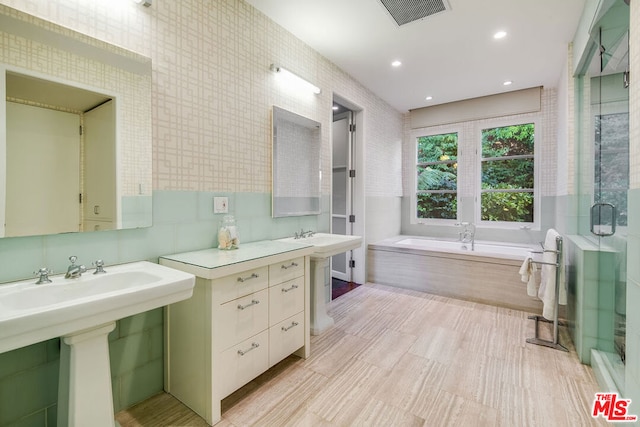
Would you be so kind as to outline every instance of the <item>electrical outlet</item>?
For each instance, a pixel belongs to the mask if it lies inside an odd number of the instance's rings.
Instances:
[[[214,197],[214,213],[228,213],[228,197]]]

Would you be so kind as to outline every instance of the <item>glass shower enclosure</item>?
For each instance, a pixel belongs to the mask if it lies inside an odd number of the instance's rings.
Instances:
[[[597,279],[593,285],[593,301],[588,301],[585,306],[595,306],[589,316],[597,316],[596,329],[588,333],[594,336],[595,351],[620,392],[624,393],[625,364],[626,286],[627,225],[628,221],[627,194],[629,187],[629,101],[628,80],[629,58],[628,54],[629,6],[624,0],[601,0],[590,30],[591,39],[588,46],[591,50],[591,61],[585,61],[574,81],[576,105],[576,182],[578,198],[578,233],[597,248],[597,266],[594,275]]]

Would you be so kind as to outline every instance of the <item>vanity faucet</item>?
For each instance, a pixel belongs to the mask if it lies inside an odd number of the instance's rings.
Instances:
[[[311,230],[307,231],[304,231],[304,229],[301,229],[300,233],[296,232],[294,234],[294,238],[297,239],[309,237],[312,237],[315,233],[315,232]]]
[[[67,273],[65,274],[65,278],[77,278],[81,277],[82,273],[86,272],[87,270],[85,266],[83,265],[76,265],[75,263],[78,257],[74,256],[70,256],[69,259],[71,263],[67,270]]]
[[[47,276],[53,272],[49,269],[45,267],[44,267],[37,270],[39,271],[34,271],[34,273],[38,279],[36,283],[36,285],[48,283],[52,283],[51,279]]]
[[[93,274],[95,275],[96,274],[106,273],[106,272],[103,267],[104,267],[104,261],[101,259],[99,259],[91,263],[93,264],[91,265],[95,266],[95,270]]]

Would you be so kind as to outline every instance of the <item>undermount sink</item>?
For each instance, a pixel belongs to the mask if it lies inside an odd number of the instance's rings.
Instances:
[[[324,233],[315,233],[313,236],[301,238],[290,237],[278,240],[314,246],[314,251],[311,255],[312,258],[327,258],[340,253],[360,247],[362,240],[361,236],[344,235]]]
[[[90,271],[75,279],[66,279],[62,276],[51,276],[52,283],[36,285],[34,279],[4,285],[0,285],[0,353],[97,326],[185,299],[191,296],[195,280],[193,275],[145,261],[105,267],[107,273],[94,275]]]

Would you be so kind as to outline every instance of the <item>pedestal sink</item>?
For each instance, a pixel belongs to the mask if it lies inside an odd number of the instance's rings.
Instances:
[[[52,283],[36,285],[35,279],[0,285],[0,353],[61,336],[60,382],[58,404],[58,426],[115,426],[114,418],[108,345],[108,334],[114,329],[116,320],[186,299],[191,297],[195,281],[194,275],[149,262],[136,262],[106,267],[107,273],[95,275],[88,272],[76,279],[66,279],[62,276],[52,277]]]
[[[362,242],[362,237],[358,236],[321,233],[315,233],[313,236],[301,238],[285,238],[279,240],[307,245],[314,246],[314,251],[311,255],[311,282],[312,292],[311,311],[311,320],[310,331],[312,335],[319,335],[334,324],[334,320],[326,312],[326,304],[324,291],[325,275],[325,268],[328,263],[328,258],[334,255],[358,248]]]

